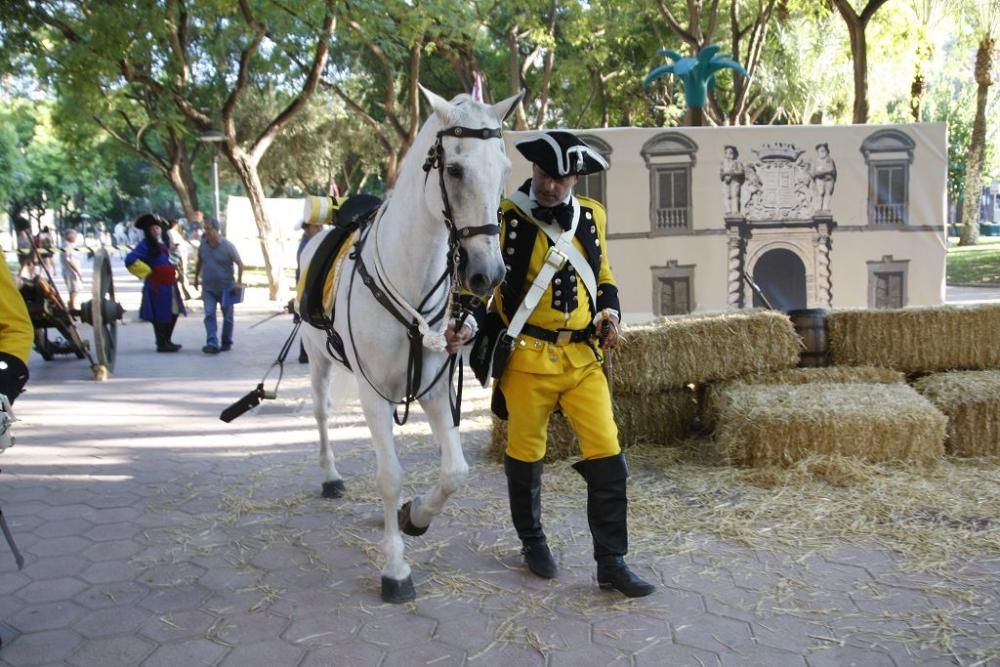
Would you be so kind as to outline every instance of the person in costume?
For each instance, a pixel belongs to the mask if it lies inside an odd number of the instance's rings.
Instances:
[[[532,177],[501,203],[501,250],[508,269],[506,280],[493,295],[489,314],[476,312],[480,338],[490,336],[499,318],[502,347],[505,339],[510,355],[489,356],[495,381],[493,411],[508,421],[508,440],[504,458],[512,522],[522,543],[522,554],[530,572],[547,579],[558,575],[558,567],[547,543],[541,520],[541,483],[549,417],[560,408],[578,435],[583,460],[573,466],[587,482],[587,516],[592,535],[599,587],[634,597],[649,595],[656,588],[633,573],[624,561],[628,546],[626,481],[629,474],[613,416],[609,385],[602,368],[602,350],[614,349],[619,340],[620,309],[617,289],[605,250],[606,214],[601,203],[572,193],[579,176],[602,171],[608,166],[603,157],[569,132],[552,130],[536,138],[518,141],[515,148],[532,163]],[[471,335],[471,329],[451,330],[448,334],[452,349]],[[471,362],[476,364],[477,339]]]
[[[134,224],[135,228],[142,231],[144,237],[125,258],[126,269],[144,282],[139,318],[153,323],[157,352],[168,353],[177,352],[182,346],[171,341],[179,314],[187,314],[178,287],[177,271],[169,256],[169,250],[163,239],[168,225],[159,215],[147,213],[139,217]]]

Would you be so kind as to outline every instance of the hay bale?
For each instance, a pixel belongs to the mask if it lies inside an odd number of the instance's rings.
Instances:
[[[737,384],[754,385],[786,384],[793,385],[819,383],[848,384],[897,384],[906,381],[903,373],[891,369],[868,366],[840,366],[838,367],[813,367],[788,369],[767,373],[759,373],[724,382],[713,383],[705,388],[703,394],[699,398],[700,416],[705,427],[712,430],[716,427],[718,415],[729,389]]]
[[[690,435],[698,411],[691,388],[684,387],[653,395],[615,394],[613,399],[615,419],[619,430],[619,441],[623,449],[638,443],[657,445],[672,443]],[[549,425],[545,461],[550,462],[580,456],[578,440],[566,417],[561,412],[552,415]],[[488,454],[491,459],[501,461],[507,445],[507,423],[494,417]]]
[[[738,383],[728,389],[720,405],[717,430],[717,442],[730,463],[755,467],[766,465],[786,465],[816,454],[850,456],[873,462],[929,462],[943,455],[947,419],[940,411],[911,387],[901,384],[804,384],[750,385]]]
[[[881,310],[854,310],[832,311],[827,318],[828,348],[832,365],[870,365],[888,367],[908,373],[920,373],[956,370],[1000,369],[1000,304],[987,304],[967,307],[948,306]]]
[[[956,371],[928,375],[915,382],[913,387],[948,417],[946,449],[948,453],[957,456],[1000,456],[1000,370]]]
[[[686,385],[726,379],[748,374],[796,367],[802,346],[789,318],[781,312],[762,310],[743,310],[716,314],[673,317],[649,325],[625,327],[625,341],[615,353],[613,378],[615,393],[652,394]]]

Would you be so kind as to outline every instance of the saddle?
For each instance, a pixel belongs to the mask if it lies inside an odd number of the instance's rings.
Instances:
[[[330,231],[324,238],[305,270],[303,282],[299,291],[299,315],[307,323],[320,329],[331,329],[333,322],[332,309],[327,309],[325,296],[332,291],[332,269],[347,249],[347,243],[354,235],[356,231],[371,223],[381,203],[377,197],[361,194],[349,198],[340,208]]]

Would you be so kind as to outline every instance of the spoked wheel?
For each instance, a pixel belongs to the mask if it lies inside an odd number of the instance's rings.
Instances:
[[[106,250],[102,249],[95,253],[93,262],[92,285],[92,300],[81,305],[81,318],[93,327],[95,349],[97,358],[94,371],[96,380],[104,380],[114,368],[116,358],[118,321],[123,318],[124,310],[115,299],[111,262]]]

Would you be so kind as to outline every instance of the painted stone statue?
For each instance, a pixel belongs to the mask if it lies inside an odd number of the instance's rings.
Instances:
[[[825,143],[821,143],[816,146],[817,157],[811,166],[811,173],[816,193],[816,201],[817,209],[823,211],[829,211],[837,177],[837,172],[835,162],[830,156],[829,146]]]
[[[739,153],[737,147],[727,144],[724,148],[724,158],[720,169],[724,206],[724,210],[727,215],[738,214],[741,210],[741,190],[745,177],[744,167],[739,159]]]

